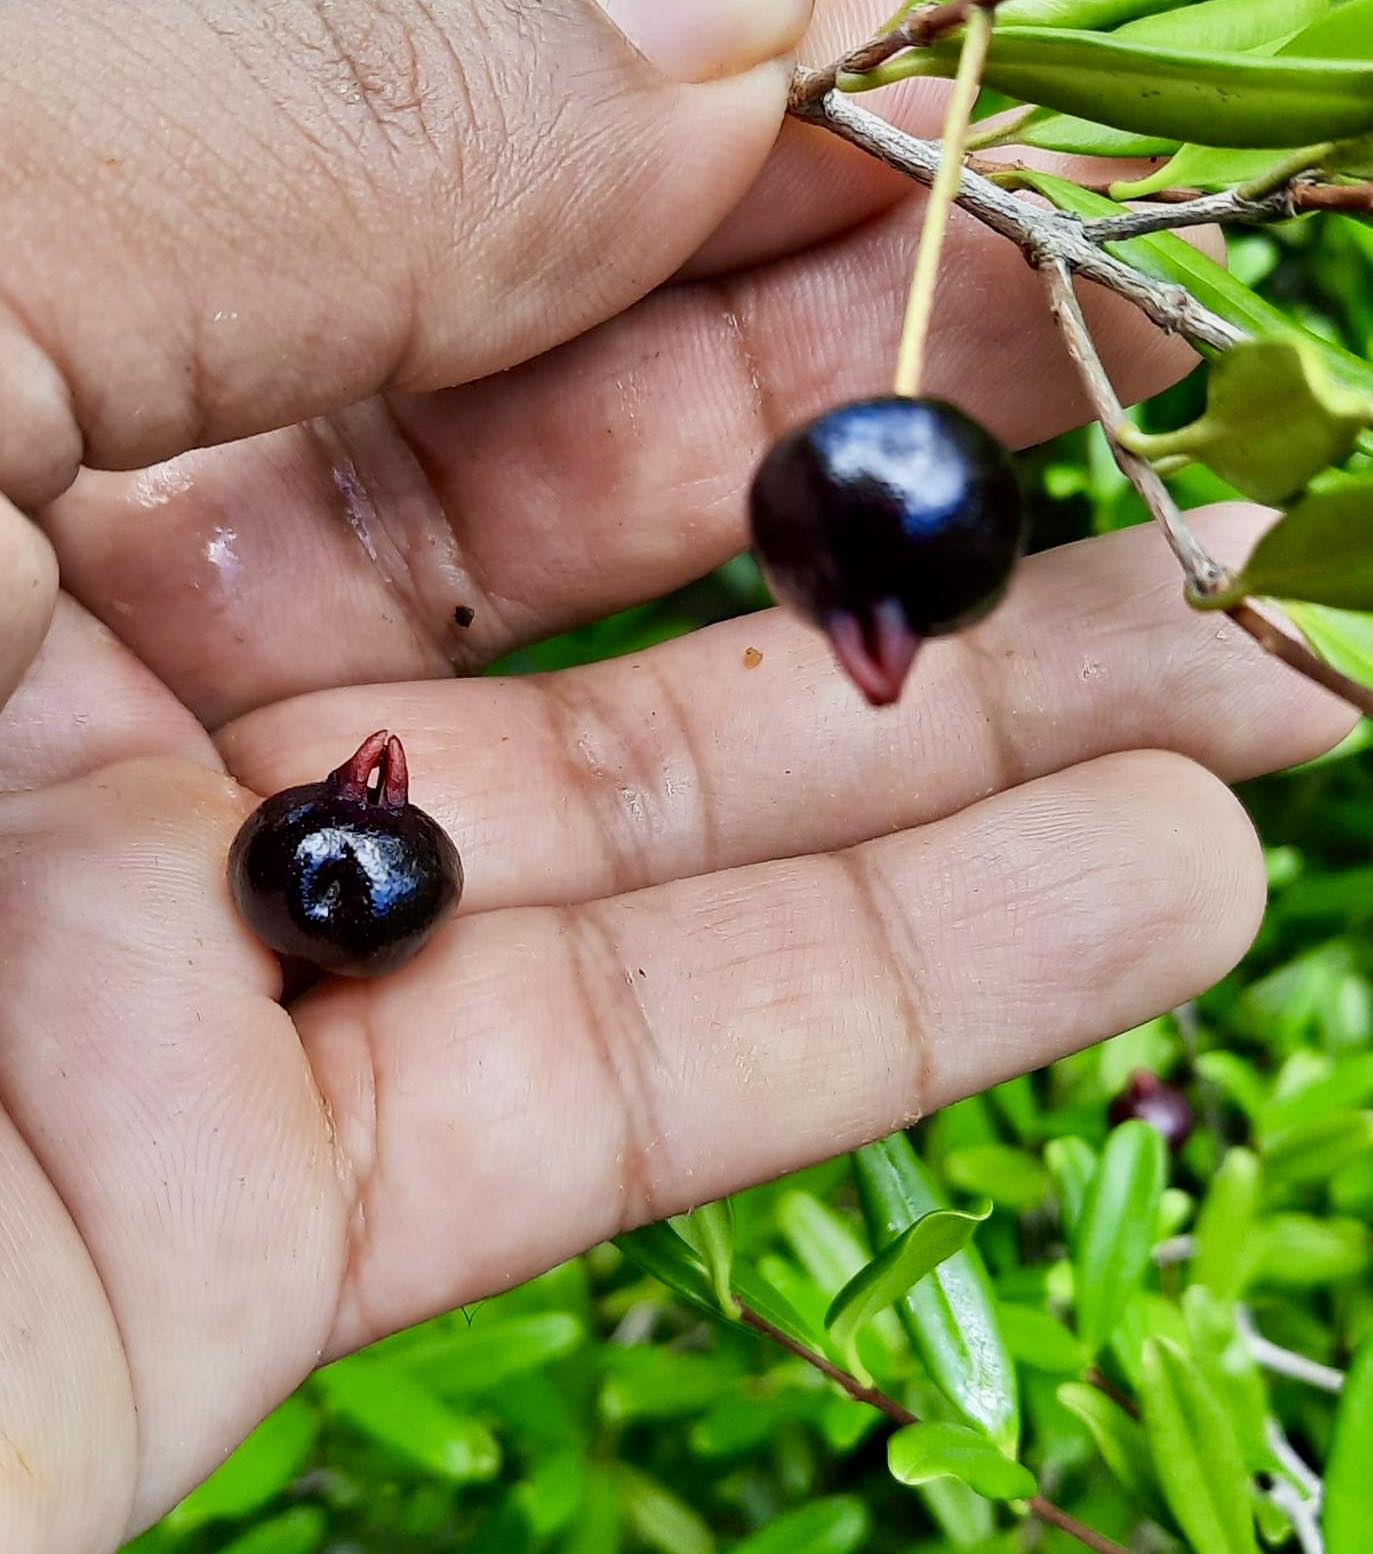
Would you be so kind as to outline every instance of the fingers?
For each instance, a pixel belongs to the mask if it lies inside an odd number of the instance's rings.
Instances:
[[[0,1115],[0,1309],[4,1314],[0,1340],[0,1545],[16,1554],[102,1554],[127,1526],[135,1463],[136,1417],[120,1336],[98,1276],[62,1202],[7,1115]]]
[[[39,649],[17,689],[0,711],[0,792],[24,791],[76,777],[137,756],[168,755],[216,768],[220,764],[214,746],[197,720],[111,632],[63,593]]]
[[[219,745],[232,771],[261,794],[319,777],[374,727],[389,726],[405,738],[418,802],[448,825],[465,856],[468,911],[521,904],[574,902],[765,859],[836,848],[940,818],[985,795],[1112,751],[1154,746],[1180,751],[1232,781],[1313,756],[1344,735],[1353,717],[1340,703],[1265,655],[1242,632],[1185,606],[1175,561],[1155,531],[1146,527],[1029,558],[1006,603],[976,630],[926,646],[901,704],[880,714],[869,709],[835,668],[824,640],[777,611],[736,621],[630,658],[536,679],[380,687],[328,693],[265,710],[225,729]],[[1226,559],[1244,556],[1261,520],[1236,507],[1199,518],[1205,538]]]
[[[0,808],[0,931],[7,947],[0,1001],[0,1095],[84,1242],[90,1262],[73,1273],[73,1292],[89,1291],[93,1264],[123,1344],[136,1414],[117,1443],[120,1471],[136,1447],[138,1483],[128,1525],[111,1519],[81,1540],[3,1546],[49,1554],[98,1553],[145,1525],[220,1463],[227,1441],[237,1440],[308,1372],[330,1327],[344,1257],[345,1231],[326,1119],[289,1017],[278,1004],[280,970],[234,914],[225,878],[227,848],[252,802],[225,776],[175,761],[139,761],[6,801]],[[109,1385],[102,1374],[96,1403],[104,1413]]]
[[[747,482],[777,431],[839,400],[882,389],[895,351],[920,211],[909,204],[824,249],[732,281],[673,288],[548,358],[453,394],[366,404],[310,426],[190,458],[135,477],[85,476],[47,518],[70,588],[212,725],[269,701],[322,686],[447,675],[574,623],[654,597],[701,575],[743,546]],[[1082,420],[1087,412],[1033,275],[1013,246],[969,221],[957,220],[940,292],[929,388],[957,400],[1013,444],[1035,443]],[[1093,297],[1093,327],[1118,383],[1131,396],[1162,386],[1190,359],[1117,298]],[[457,606],[476,609],[470,629],[454,626]]]
[[[990,799],[944,821],[842,854],[753,867],[571,909],[495,913],[453,923],[403,976],[369,987],[330,985],[297,1006],[297,1021],[336,1124],[369,1236],[353,1267],[331,1346],[349,1347],[437,1308],[505,1287],[626,1226],[663,1216],[880,1136],[943,1104],[1127,1027],[1202,991],[1235,963],[1257,927],[1265,891],[1259,847],[1237,802],[1216,780],[1182,758],[1153,753],[1106,758]]]
[[[126,468],[349,404],[387,384],[426,389],[491,373],[611,316],[677,269],[734,204],[763,162],[782,115],[789,71],[781,56],[807,23],[809,0],[712,1],[687,13],[646,0],[607,0],[623,34],[591,0],[517,8],[482,0],[403,0],[380,9],[364,0],[289,0],[266,9],[229,0],[158,6],[113,31],[98,0],[20,0],[0,20],[0,208],[7,237],[0,323],[0,489],[26,505],[51,497],[85,463]]]
[[[40,648],[50,623],[58,591],[57,563],[50,544],[43,534],[0,495],[0,623],[0,710],[4,706]]]

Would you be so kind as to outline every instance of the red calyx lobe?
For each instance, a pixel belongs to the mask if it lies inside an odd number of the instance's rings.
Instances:
[[[389,809],[400,810],[407,804],[409,784],[407,760],[400,740],[383,729],[371,734],[351,757],[331,773],[327,780],[341,797],[352,801],[378,804]]]
[[[838,662],[872,706],[886,706],[897,702],[922,640],[911,630],[899,600],[889,599],[878,602],[865,619],[850,611],[834,611],[823,622]]]

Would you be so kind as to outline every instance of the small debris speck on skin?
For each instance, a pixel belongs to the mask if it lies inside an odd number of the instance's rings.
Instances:
[[[475,611],[471,606],[459,605],[454,610],[453,618],[457,627],[465,630],[471,627],[475,619]]]
[[[743,655],[743,664],[746,669],[754,669],[761,665],[764,659],[764,655],[760,650],[750,646],[745,651]]]

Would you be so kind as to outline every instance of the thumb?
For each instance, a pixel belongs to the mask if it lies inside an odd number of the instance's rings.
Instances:
[[[20,0],[0,8],[0,229],[7,233],[0,273],[0,492],[33,506],[63,490],[79,466],[140,467],[189,448],[285,425],[390,387],[417,391],[463,382],[518,362],[609,317],[673,273],[741,197],[773,144],[786,98],[785,54],[809,20],[810,0],[276,0],[146,0],[111,25],[104,0]]]

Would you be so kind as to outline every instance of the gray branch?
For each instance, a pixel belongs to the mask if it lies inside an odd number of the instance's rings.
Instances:
[[[1200,304],[1184,287],[1154,280],[1102,250],[1078,218],[1037,207],[1003,189],[976,172],[964,168],[955,202],[990,228],[1018,245],[1034,265],[1057,259],[1074,272],[1130,300],[1157,325],[1198,345],[1225,350],[1245,337],[1243,332]],[[798,72],[798,89],[793,93],[792,114],[803,121],[817,124],[926,187],[937,175],[941,154],[940,142],[914,138],[836,91],[814,99],[805,95],[807,72]]]

